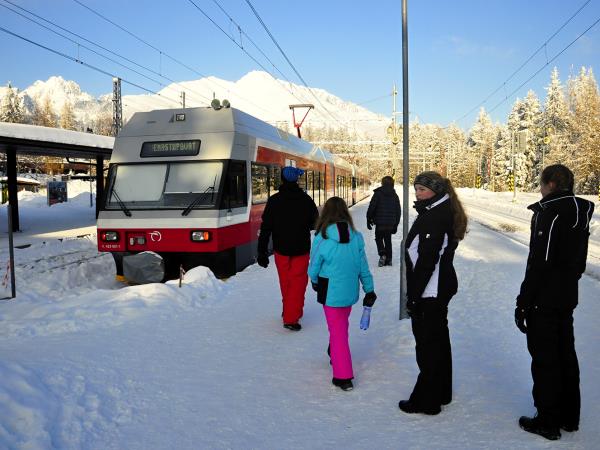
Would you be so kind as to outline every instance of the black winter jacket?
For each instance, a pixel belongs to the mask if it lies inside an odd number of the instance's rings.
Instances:
[[[286,256],[296,256],[310,253],[311,239],[310,231],[314,228],[318,215],[318,210],[313,200],[295,183],[283,182],[279,188],[279,192],[271,196],[268,200],[262,216],[262,221],[258,243],[258,254],[268,254],[269,239],[272,235],[274,251]]]
[[[441,194],[427,200],[417,201],[413,205],[419,214],[411,227],[407,237],[405,254],[408,300],[417,301],[422,298],[436,297],[448,302],[457,291],[458,285],[456,273],[453,264],[454,256],[458,243],[454,235],[453,218],[449,195]]]
[[[384,185],[375,189],[367,211],[367,221],[373,223],[380,228],[388,228],[391,230],[398,227],[401,215],[401,207],[399,198],[395,191],[393,186]]]
[[[576,196],[570,191],[552,192],[538,202],[527,207],[533,211],[527,267],[516,304],[521,307],[539,306],[562,310],[573,310],[578,302],[578,281],[585,270],[589,235],[589,225],[594,209],[594,203]]]

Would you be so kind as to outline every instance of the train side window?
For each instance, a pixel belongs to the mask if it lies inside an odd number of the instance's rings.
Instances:
[[[225,194],[223,197],[223,207],[228,209],[247,205],[246,169],[246,165],[245,161],[230,161],[227,173],[225,189]]]
[[[273,195],[278,191],[281,184],[281,167],[273,165],[274,166],[270,166],[270,170],[269,191],[269,195]]]
[[[307,171],[307,192],[310,197],[314,200],[315,196],[314,195],[314,172],[312,171]]]
[[[307,173],[305,172],[298,178],[297,182],[299,187],[306,192],[307,192]]]
[[[319,205],[320,205],[324,204],[325,198],[325,190],[324,192],[325,186],[325,182],[324,173],[320,172],[319,173]]]
[[[269,196],[269,173],[268,166],[252,163],[252,169],[251,167],[252,177],[252,202],[255,204],[259,203],[263,203],[267,201]]]

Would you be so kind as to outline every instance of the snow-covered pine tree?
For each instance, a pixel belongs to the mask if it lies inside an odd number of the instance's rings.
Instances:
[[[521,127],[528,130],[527,137],[527,146],[525,152],[525,159],[527,166],[527,175],[525,188],[530,191],[536,190],[539,185],[539,176],[542,170],[542,138],[543,138],[541,125],[542,119],[542,113],[539,99],[533,90],[529,90],[523,102],[524,107],[521,122]]]
[[[497,125],[496,130],[497,130],[494,155],[493,160],[493,183],[495,191],[506,191],[511,189],[510,180],[510,176],[512,172],[512,158],[511,133],[506,125]]]
[[[491,164],[493,156],[495,139],[496,135],[494,127],[490,118],[482,106],[479,113],[478,119],[471,129],[469,135],[469,143],[478,155],[477,172],[481,177],[481,187],[486,187],[490,186],[491,176]]]
[[[573,164],[571,168],[575,174],[577,192],[591,194],[597,193],[600,185],[600,137],[600,95],[596,81],[591,68],[582,67],[578,76],[573,79],[569,80],[569,104],[573,117],[572,124]]]
[[[544,108],[542,115],[542,137],[544,148],[543,160],[545,166],[565,161],[569,138],[569,129],[570,115],[563,87],[560,81],[558,70],[554,67],[549,85],[546,88],[546,98]]]
[[[0,104],[0,122],[15,123],[22,123],[24,118],[22,102],[18,94],[18,89],[12,87],[10,81],[7,85],[7,91]]]
[[[59,124],[61,128],[69,130],[77,130],[77,124],[74,113],[72,104],[68,101],[65,101],[61,111]]]
[[[57,123],[57,119],[52,106],[49,96],[45,96],[41,104],[37,103],[35,105],[33,114],[32,119],[34,125],[44,126],[49,127],[56,127]]]

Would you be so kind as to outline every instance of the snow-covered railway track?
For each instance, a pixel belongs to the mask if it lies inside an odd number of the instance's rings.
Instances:
[[[494,231],[501,234],[507,238],[524,245],[528,247],[529,241],[529,233],[530,221],[524,218],[511,215],[502,211],[492,210],[475,203],[463,202],[468,209],[469,218]],[[595,241],[590,240],[588,247],[588,260],[593,261],[596,265],[600,265],[600,244]],[[598,279],[596,273],[588,273],[586,270],[586,274]],[[506,229],[511,225],[516,227],[515,231]]]
[[[34,270],[38,273],[44,273],[74,265],[79,265],[91,260],[106,256],[108,255],[104,253],[96,253],[90,254],[91,252],[87,250],[82,250],[53,255],[16,264],[17,270]]]

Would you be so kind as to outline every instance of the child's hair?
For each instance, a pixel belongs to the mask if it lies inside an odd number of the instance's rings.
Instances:
[[[434,171],[428,171],[420,174],[416,178],[423,177],[432,181],[435,186],[443,187],[444,191],[449,194],[453,219],[453,225],[455,238],[459,240],[463,239],[467,231],[468,218],[460,201],[454,189],[450,180],[441,176],[440,174]]]
[[[574,176],[572,170],[561,164],[554,164],[546,167],[542,172],[540,179],[542,183],[547,184],[554,181],[556,191],[572,191],[574,186]]]
[[[326,230],[329,225],[339,222],[347,222],[352,230],[355,230],[354,224],[345,201],[339,197],[331,197],[325,202],[320,215],[316,223],[316,233],[320,232],[325,240],[327,237]]]
[[[394,179],[390,176],[384,176],[381,181],[382,186],[388,185],[393,187],[394,185]]]

